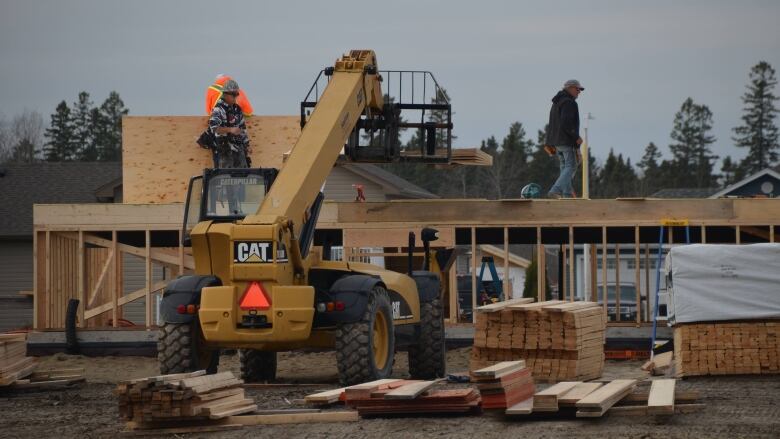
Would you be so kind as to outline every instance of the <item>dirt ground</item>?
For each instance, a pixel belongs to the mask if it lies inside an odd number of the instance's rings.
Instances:
[[[242,430],[190,435],[185,437],[234,438],[275,437],[344,438],[374,437],[413,438],[419,437],[474,438],[524,437],[543,438],[687,438],[780,438],[780,375],[772,376],[742,376],[689,378],[678,382],[678,389],[698,390],[707,409],[696,413],[675,415],[669,418],[604,415],[601,419],[509,420],[497,414],[465,417],[431,417],[367,419],[349,423],[311,424],[246,427]],[[69,389],[41,391],[0,391],[0,437],[5,438],[108,438],[118,436],[123,426],[118,417],[116,400],[111,391],[116,381],[159,374],[155,359],[138,357],[89,357],[58,355],[40,359],[44,368],[85,367],[88,382]],[[278,376],[280,382],[336,384],[335,354],[325,353],[288,353],[280,355]],[[247,395],[255,398],[260,408],[273,409],[293,407],[296,400],[312,392],[312,388],[283,388],[268,390],[247,389]],[[608,361],[604,378],[631,378],[646,379],[639,362],[622,362]],[[458,372],[467,370],[469,348],[448,351],[448,372]],[[237,356],[222,356],[220,370],[238,371]],[[406,377],[406,354],[398,353],[394,376]]]

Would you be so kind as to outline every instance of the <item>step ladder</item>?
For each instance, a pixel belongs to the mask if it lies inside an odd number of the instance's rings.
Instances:
[[[495,265],[494,258],[491,256],[482,256],[480,271],[478,276],[477,283],[480,292],[484,289],[483,282],[483,278],[486,267],[490,270],[492,280],[495,291],[499,294],[499,301],[504,301],[503,286],[503,281],[499,277]]]

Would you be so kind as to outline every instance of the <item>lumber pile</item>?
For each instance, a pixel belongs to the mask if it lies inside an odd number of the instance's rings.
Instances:
[[[244,389],[239,386],[244,382],[238,379],[230,372],[224,372],[212,375],[205,375],[205,370],[197,372],[157,376],[126,381],[119,383],[114,392],[119,398],[119,412],[122,420],[131,422],[135,425],[165,421],[181,421],[216,420],[243,413],[253,412],[258,409],[253,400],[245,397]]]
[[[780,321],[718,322],[679,324],[674,327],[674,368],[677,376],[740,374],[780,374]]]
[[[572,302],[548,301],[533,303],[516,303],[478,308],[476,314],[474,345],[471,358],[470,370],[477,370],[504,361],[523,360],[535,379],[541,381],[586,380],[600,377],[603,370],[606,317],[601,306],[594,302]]]
[[[383,379],[351,386],[343,389],[336,389],[307,396],[304,400],[311,404],[320,404],[342,400],[349,406],[355,408],[360,416],[416,415],[421,414],[467,414],[479,411],[480,395],[473,388],[445,390],[431,389],[440,381],[436,380],[430,381],[390,379]]]
[[[19,334],[0,334],[0,386],[5,386],[13,384],[18,380],[23,379],[31,375],[34,371],[36,366],[34,357],[26,357],[26,334],[21,333]]]
[[[651,381],[649,388],[639,389],[636,380],[619,379],[607,382],[564,382],[558,383],[536,393],[533,397],[508,408],[505,414],[515,416],[520,415],[525,416],[567,418],[597,418],[608,414],[616,416],[672,415],[678,413],[687,413],[704,409],[704,404],[697,403],[698,393],[691,391],[678,392],[675,388],[676,383],[675,379],[660,379]]]
[[[454,164],[476,166],[491,166],[493,162],[492,160],[492,156],[478,148],[453,148],[452,150],[451,162]]]
[[[529,398],[533,395],[535,388],[530,369],[525,367],[525,363],[522,361],[502,362],[492,366],[471,372],[471,380],[475,382],[482,398],[482,407],[488,409],[501,408],[505,409]]]

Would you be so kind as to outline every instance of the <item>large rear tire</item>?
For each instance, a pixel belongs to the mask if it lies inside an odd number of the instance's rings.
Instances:
[[[158,340],[158,361],[161,374],[183,373],[204,370],[209,374],[213,374],[217,372],[219,360],[219,351],[206,349],[204,345],[198,321],[194,320],[189,323],[165,323],[160,329]]]
[[[391,303],[388,295],[384,287],[379,285],[374,287],[369,294],[367,307],[361,319],[357,322],[340,324],[337,328],[335,336],[336,355],[340,381],[342,385],[347,386],[389,377],[391,373],[394,360],[395,345]]]
[[[441,303],[439,298],[429,302],[421,303],[420,308],[420,332],[417,342],[409,347],[409,371],[412,378],[428,380],[444,377],[446,369],[446,356],[443,317]]]
[[[277,362],[277,352],[272,352],[249,349],[240,349],[239,353],[241,377],[246,383],[256,383],[268,381],[272,381],[276,378]]]

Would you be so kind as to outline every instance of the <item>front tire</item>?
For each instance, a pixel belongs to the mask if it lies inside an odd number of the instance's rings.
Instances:
[[[367,307],[361,319],[357,322],[340,324],[337,328],[335,336],[336,356],[340,382],[345,386],[352,385],[389,377],[392,371],[395,350],[392,311],[389,297],[384,287],[378,285],[373,288],[369,294]]]
[[[246,383],[257,383],[275,380],[277,367],[277,352],[272,352],[249,349],[240,349],[239,353],[241,377]]]
[[[434,300],[420,304],[420,332],[416,343],[409,347],[409,370],[411,378],[429,380],[445,376],[446,362],[446,356],[443,315],[441,303],[439,299]]]
[[[192,372],[205,369],[209,375],[217,372],[219,360],[219,351],[205,348],[197,319],[189,323],[165,323],[160,329],[158,341],[158,361],[161,375],[170,374]]]

